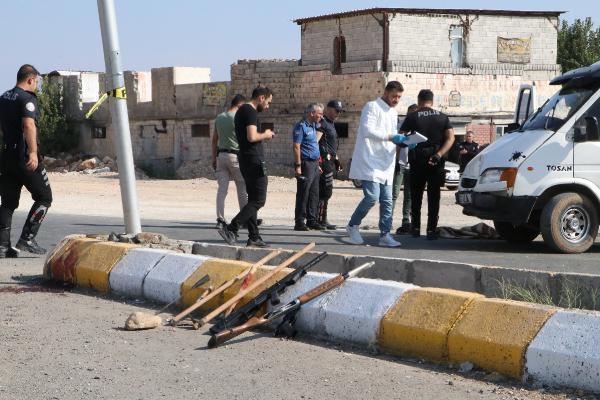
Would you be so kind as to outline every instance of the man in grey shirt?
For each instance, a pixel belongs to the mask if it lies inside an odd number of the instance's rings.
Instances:
[[[217,229],[227,222],[224,217],[225,200],[228,192],[229,182],[232,178],[235,182],[238,198],[238,202],[240,209],[244,207],[248,200],[245,183],[240,171],[238,159],[239,147],[235,132],[234,118],[238,109],[246,100],[244,96],[238,94],[233,97],[229,110],[218,115],[215,121],[215,130],[212,139],[212,165],[215,171],[218,187],[216,202],[217,222]]]

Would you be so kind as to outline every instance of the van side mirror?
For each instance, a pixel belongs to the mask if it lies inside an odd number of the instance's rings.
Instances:
[[[521,127],[519,123],[511,123],[505,128],[505,132],[508,133],[516,131]]]
[[[591,116],[585,117],[586,125],[587,140],[593,141],[597,141],[600,140],[600,132],[599,125],[597,117]]]
[[[576,143],[586,142],[588,139],[587,134],[584,132],[583,132],[581,128],[577,127],[575,127],[573,133],[573,141]]]

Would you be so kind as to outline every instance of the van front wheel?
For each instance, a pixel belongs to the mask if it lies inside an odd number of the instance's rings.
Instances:
[[[565,193],[554,196],[544,207],[541,215],[540,226],[542,235],[545,243],[555,250],[562,253],[581,253],[587,251],[593,244],[598,232],[598,214],[593,202],[586,197],[578,193]]]

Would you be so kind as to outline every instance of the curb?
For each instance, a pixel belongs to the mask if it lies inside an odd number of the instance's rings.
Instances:
[[[596,334],[600,326],[600,313],[566,310],[529,303],[487,298],[478,293],[436,288],[426,288],[407,283],[365,278],[355,278],[302,307],[297,319],[297,329],[309,335],[336,341],[349,342],[370,348],[380,349],[388,354],[420,358],[437,363],[454,363],[470,362],[481,368],[521,380],[532,379],[543,384],[568,386],[573,388],[600,392],[600,336]],[[182,306],[190,305],[209,285],[216,287],[245,269],[251,263],[140,247],[135,245],[107,242],[71,235],[62,240],[47,258],[44,268],[46,278],[90,288],[107,293],[113,291],[125,296],[145,298],[166,303],[182,297]],[[310,272],[280,297],[283,304],[335,275],[327,273]],[[212,309],[233,296],[238,288],[231,288],[205,306],[203,312]],[[191,291],[195,282],[207,273],[211,281]],[[271,267],[266,266],[257,269],[257,276],[263,276]],[[287,269],[266,284],[271,284],[291,270]],[[241,301],[247,301],[259,292],[260,287]]]

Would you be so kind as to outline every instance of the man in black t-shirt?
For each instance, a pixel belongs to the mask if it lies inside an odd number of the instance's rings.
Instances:
[[[18,206],[23,185],[31,193],[34,203],[29,212],[19,240],[16,245],[17,249],[36,254],[43,254],[47,251],[39,246],[35,240],[36,235],[52,201],[52,193],[46,172],[41,162],[41,157],[38,151],[39,141],[37,126],[38,105],[35,92],[38,84],[39,73],[33,66],[26,64],[21,67],[17,74],[17,85],[0,96],[0,129],[3,133],[3,137],[0,161],[0,258],[11,257],[18,257],[18,252],[11,247],[10,237],[13,213]]]
[[[318,223],[329,230],[335,230],[336,226],[330,223],[327,218],[328,202],[332,195],[333,191],[334,173],[343,170],[337,155],[338,139],[335,122],[339,116],[343,111],[343,106],[341,100],[330,100],[327,104],[324,115],[319,128],[316,129],[323,133],[319,141],[319,146],[321,158],[321,168],[319,194],[319,210]]]
[[[218,232],[229,245],[235,244],[238,236],[238,231],[241,226],[246,226],[249,233],[249,238],[246,246],[263,247],[267,246],[260,236],[257,221],[257,211],[264,206],[266,199],[268,182],[263,145],[263,141],[272,139],[275,135],[273,131],[268,129],[261,133],[258,132],[258,113],[268,109],[272,100],[272,93],[268,87],[257,87],[253,92],[250,102],[242,105],[236,113],[234,121],[236,135],[239,145],[239,152],[238,157],[240,169],[245,182],[248,195],[248,202],[232,220],[229,225],[223,224]]]
[[[431,108],[433,104],[433,92],[427,88],[418,93],[418,110],[407,115],[400,129],[402,133],[418,132],[428,138],[426,142],[419,143],[415,149],[409,152],[411,195],[411,205],[412,223],[411,232],[413,237],[420,237],[421,209],[423,193],[427,185],[428,210],[427,231],[427,239],[434,240],[438,238],[437,229],[441,193],[440,189],[445,180],[444,164],[446,155],[454,143],[454,132],[447,115]]]

